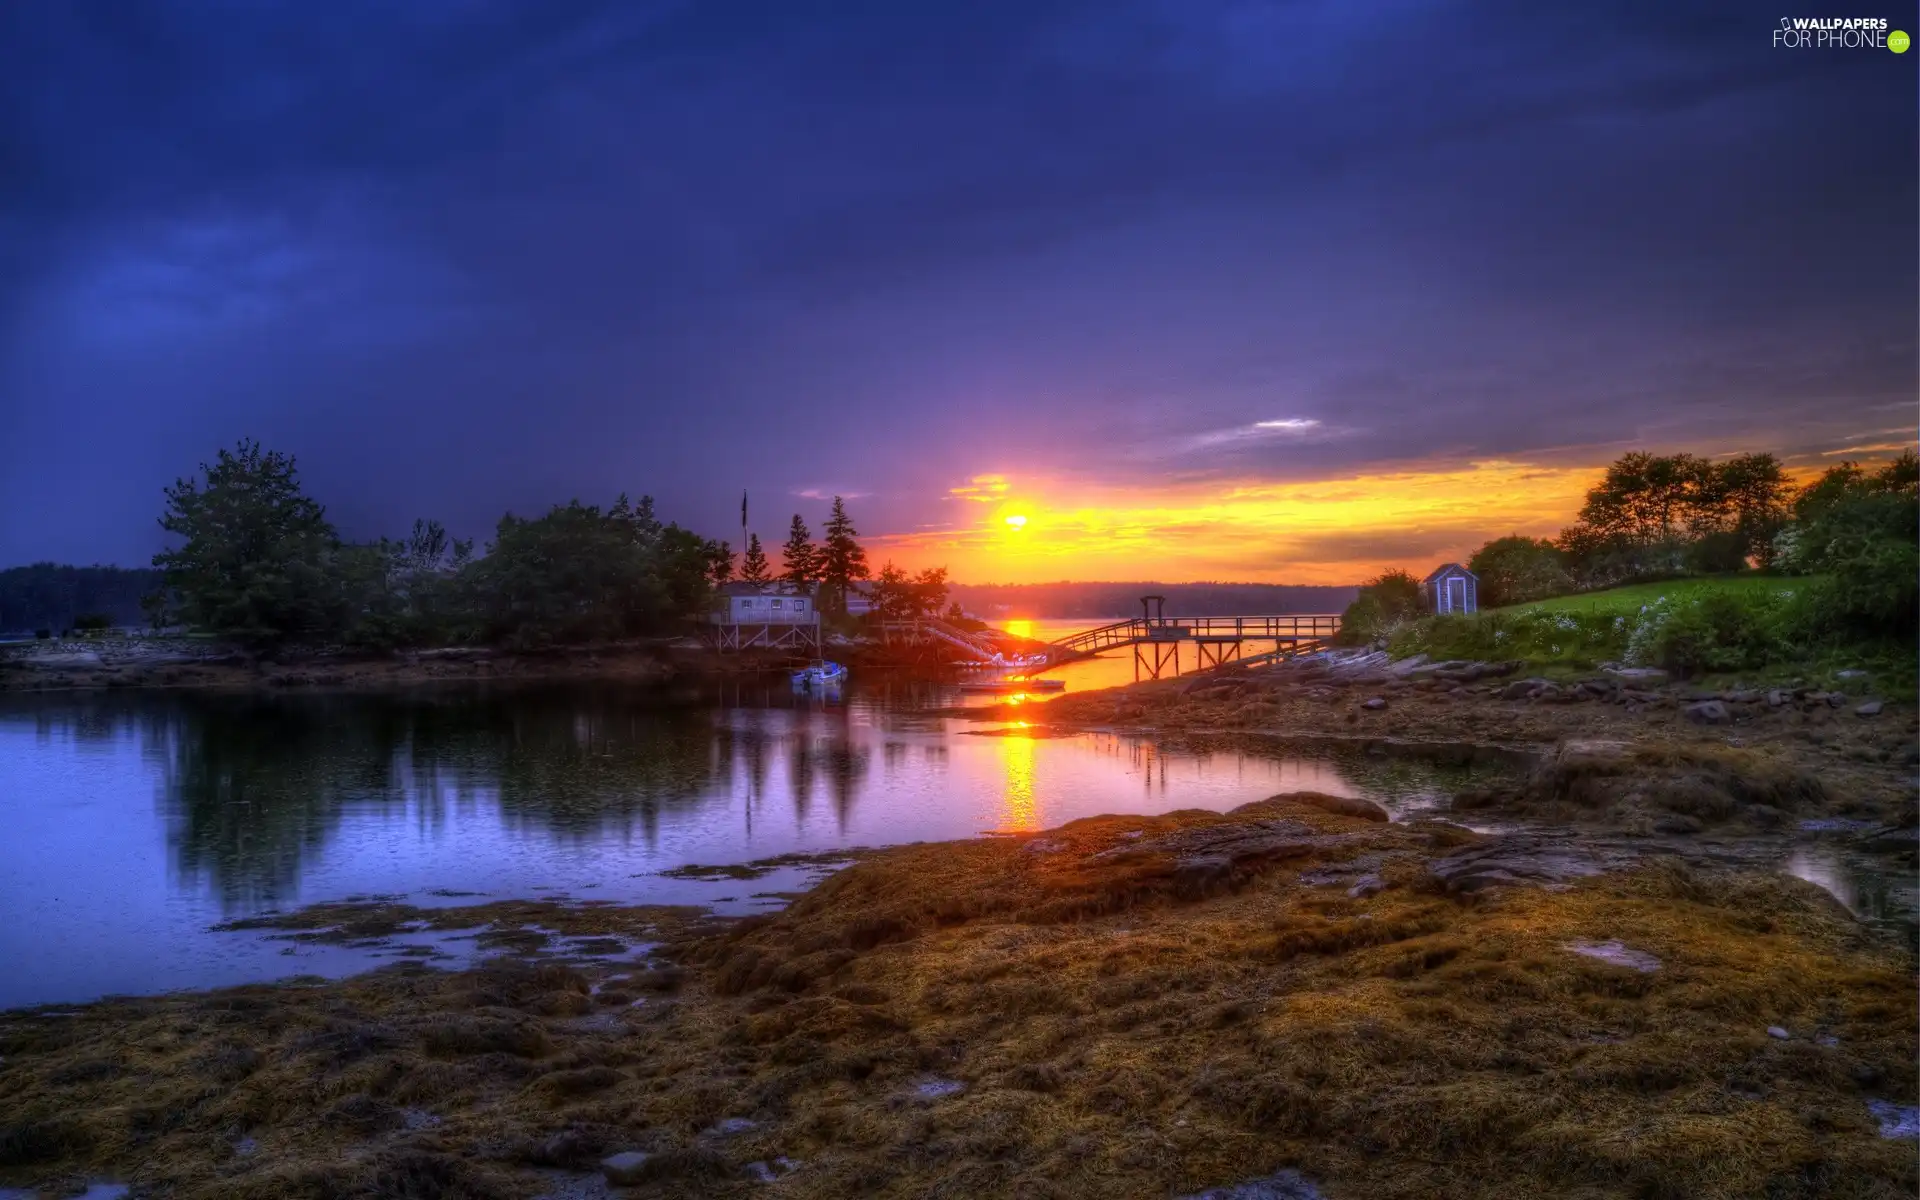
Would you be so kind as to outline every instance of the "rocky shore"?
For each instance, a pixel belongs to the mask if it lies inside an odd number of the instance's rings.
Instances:
[[[1864,928],[1811,884],[1686,857],[1617,854],[1603,842],[1529,834],[1484,837],[1442,820],[1389,823],[1367,803],[1298,793],[1232,811],[1093,818],[1043,833],[875,851],[773,915],[722,923],[679,910],[525,903],[468,910],[333,907],[266,922],[278,937],[366,940],[418,925],[480,928],[506,955],[458,973],[407,964],[341,982],[254,987],[0,1015],[0,1184],[57,1187],[113,1179],[140,1195],[214,1198],[960,1195],[1162,1197],[1907,1197],[1915,1191],[1916,1026],[1909,950]]]
[[[380,655],[324,650],[253,656],[212,642],[183,638],[90,638],[0,646],[0,692],[62,691],[80,689],[170,688],[289,690],[316,688],[382,689],[454,681],[597,679],[648,683],[735,667],[760,668],[756,662],[717,663],[711,655],[666,642],[620,644],[526,652],[486,648],[437,649]]]

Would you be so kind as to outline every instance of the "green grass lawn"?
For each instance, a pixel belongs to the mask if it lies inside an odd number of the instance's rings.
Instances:
[[[1789,577],[1752,574],[1677,579],[1654,583],[1638,584],[1602,591],[1569,595],[1493,610],[1505,614],[1516,614],[1528,611],[1631,615],[1664,596],[1676,600],[1715,591],[1749,595],[1757,593],[1792,591],[1809,585],[1816,577]]]

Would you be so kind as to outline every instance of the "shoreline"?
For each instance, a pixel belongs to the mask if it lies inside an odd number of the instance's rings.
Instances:
[[[783,654],[722,655],[668,642],[593,645],[525,651],[496,648],[457,648],[385,654],[316,653],[257,658],[216,648],[181,643],[153,646],[146,638],[58,643],[50,651],[33,642],[0,648],[0,693],[187,690],[271,692],[309,690],[374,691],[447,683],[500,682],[556,682],[660,684],[769,675],[790,670],[796,660]],[[925,664],[891,661],[873,653],[874,647],[856,645],[829,649],[857,666],[872,670],[925,670]],[[36,653],[22,653],[20,646],[35,647]]]
[[[0,1014],[0,1184],[111,1178],[194,1197],[323,1196],[439,1179],[432,1195],[484,1198],[596,1196],[602,1160],[626,1152],[636,1195],[753,1195],[774,1177],[783,1196],[1054,1189],[1165,1198],[1294,1173],[1326,1200],[1449,1194],[1501,1197],[1654,1187],[1667,1194],[1744,1196],[1803,1177],[1809,1153],[1843,1177],[1899,1195],[1915,1187],[1911,1142],[1884,1133],[1915,1105],[1912,951],[1862,927],[1812,884],[1700,861],[1628,859],[1581,835],[1477,835],[1441,820],[1386,824],[1366,804],[1298,793],[1217,812],[1090,818],[1039,833],[875,849],[768,915],[716,919],[691,910],[528,901],[420,911],[329,906],[249,922],[289,938],[371,938],[419,923],[482,928],[501,957],[453,972],[406,962],[332,983],[278,983]]]

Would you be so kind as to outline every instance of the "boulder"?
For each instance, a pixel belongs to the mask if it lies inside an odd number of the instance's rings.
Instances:
[[[1380,710],[1387,707],[1387,702],[1384,698],[1376,696],[1365,700],[1361,705],[1362,709],[1373,710]]]
[[[1540,685],[1541,681],[1531,679],[1511,681],[1499,691],[1500,699],[1511,700],[1524,699],[1531,695],[1535,688]]]
[[[1855,710],[1857,716],[1865,718],[1879,715],[1883,711],[1884,703],[1876,699],[1859,705]]]
[[[1684,714],[1688,720],[1698,724],[1723,725],[1731,723],[1733,715],[1724,702],[1717,700],[1708,700],[1690,704],[1684,710]]]

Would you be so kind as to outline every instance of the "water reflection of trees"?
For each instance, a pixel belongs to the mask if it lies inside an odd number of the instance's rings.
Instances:
[[[725,810],[740,801],[749,822],[775,779],[790,786],[796,815],[802,822],[823,801],[844,829],[872,765],[865,739],[886,724],[884,705],[854,712],[842,705],[814,712],[781,687],[726,698],[705,690],[667,697],[648,691],[573,687],[468,689],[383,695],[318,694],[106,693],[53,702],[36,698],[29,717],[41,739],[67,738],[81,754],[138,746],[157,779],[157,801],[174,870],[184,884],[210,887],[231,907],[255,908],[294,901],[303,869],[349,819],[371,817],[398,835],[408,822],[430,834],[477,810],[493,814],[516,833],[584,842],[611,835],[657,841],[663,822],[704,809]]]

